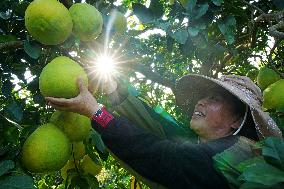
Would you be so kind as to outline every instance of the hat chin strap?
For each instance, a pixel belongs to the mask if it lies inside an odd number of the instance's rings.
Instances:
[[[249,110],[247,103],[246,105],[246,111],[244,117],[240,126],[233,134],[233,135],[237,135],[240,131],[244,125],[245,122],[248,114],[248,110]]]

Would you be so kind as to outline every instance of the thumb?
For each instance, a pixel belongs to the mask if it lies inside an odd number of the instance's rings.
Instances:
[[[82,77],[78,77],[77,82],[80,92],[80,93],[84,92],[88,90],[84,82]]]

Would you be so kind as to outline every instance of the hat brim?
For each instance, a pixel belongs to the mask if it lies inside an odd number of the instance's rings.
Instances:
[[[240,100],[243,101],[235,91],[232,90],[232,86],[220,82],[219,80],[201,75],[194,74],[191,74],[184,76],[179,80],[177,81],[175,95],[176,100],[176,104],[183,109],[183,111],[190,115],[193,113],[195,106],[199,100],[205,97],[208,93],[209,92],[214,89],[226,90],[227,91]]]
[[[190,117],[193,113],[195,106],[200,99],[205,97],[211,90],[217,88],[228,91],[231,94],[236,97],[242,102],[250,107],[251,114],[252,114],[255,125],[256,130],[260,139],[263,139],[264,137],[271,136],[282,137],[282,133],[273,120],[268,114],[261,109],[261,99],[252,94],[251,91],[244,89],[241,83],[245,84],[245,81],[240,81],[239,86],[235,83],[233,86],[232,83],[226,82],[205,76],[201,75],[194,74],[190,74],[184,76],[177,81],[175,91],[176,104],[182,108]]]

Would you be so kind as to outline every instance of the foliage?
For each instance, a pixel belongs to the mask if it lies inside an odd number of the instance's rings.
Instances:
[[[269,137],[263,141],[257,146],[261,146],[262,154],[263,159],[255,158],[252,160],[246,160],[251,162],[242,168],[242,173],[238,178],[242,183],[240,187],[241,189],[248,188],[252,189],[253,188],[282,188],[284,180],[284,168],[283,166],[284,154],[283,150],[284,144],[283,140],[278,138]]]
[[[128,30],[125,34],[111,38],[109,49],[112,53],[119,55],[118,61],[125,63],[120,66],[121,77],[127,80],[138,90],[140,95],[153,107],[160,105],[180,122],[185,122],[189,119],[174,104],[174,84],[177,78],[189,73],[198,73],[215,77],[221,74],[232,74],[245,75],[252,70],[258,70],[259,66],[267,66],[275,70],[282,78],[284,53],[283,42],[283,14],[284,2],[280,0],[262,0],[256,1],[234,0],[190,0],[184,8],[177,0],[172,4],[165,0],[150,1],[140,0],[124,0],[120,4],[112,0],[106,1],[86,0],[86,2],[93,5],[103,14],[104,22],[108,20],[108,14],[115,7],[128,16]],[[105,25],[101,36],[93,43],[83,42],[72,36],[61,45],[53,46],[43,45],[34,40],[27,31],[24,25],[24,13],[31,0],[1,0],[0,5],[0,89],[0,188],[41,188],[53,186],[59,188],[65,185],[58,172],[46,175],[32,174],[22,168],[20,160],[20,153],[24,141],[38,126],[46,123],[54,110],[47,106],[39,90],[38,81],[43,67],[54,58],[61,55],[68,56],[84,66],[103,50],[107,29]],[[112,176],[98,183],[96,177],[81,176],[77,169],[70,170],[69,175],[73,175],[68,184],[70,188],[77,186],[84,188],[90,184],[94,189],[99,185],[103,188],[129,188],[131,176],[117,164],[107,152],[98,134],[94,133],[85,141],[87,152],[92,159],[102,162],[104,170]],[[280,165],[277,153],[283,161],[283,143],[274,140],[263,147],[264,158],[268,163],[255,167],[259,169],[269,169],[276,170],[270,166]],[[257,177],[250,177],[256,169],[248,168],[242,175],[243,184],[241,188],[250,188],[270,183],[264,187],[278,187],[278,180],[269,180],[265,183],[256,183]],[[283,110],[276,110],[270,113],[284,131]],[[61,0],[67,8],[74,3],[82,0]],[[105,103],[105,97],[97,95],[99,102]]]

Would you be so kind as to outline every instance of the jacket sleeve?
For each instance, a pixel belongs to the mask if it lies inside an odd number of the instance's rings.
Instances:
[[[164,118],[156,112],[142,100],[130,94],[129,94],[128,90],[126,86],[119,84],[117,90],[108,96],[108,99],[114,111],[121,115],[125,117],[132,122],[137,126],[158,136],[164,138],[171,139],[175,141],[185,140],[192,139],[192,140],[196,139],[196,136],[192,130],[187,127],[183,126],[180,124],[174,123]]]
[[[164,139],[150,133],[132,124],[125,118],[113,118],[108,124],[103,127],[95,121],[92,121],[93,128],[99,132],[105,144],[112,152],[116,156],[145,178],[158,183],[168,188],[189,188],[200,188],[204,189],[209,188],[228,188],[226,180],[214,170],[212,163],[212,154],[206,146],[194,144],[188,142],[182,143],[173,142],[167,139]]]

